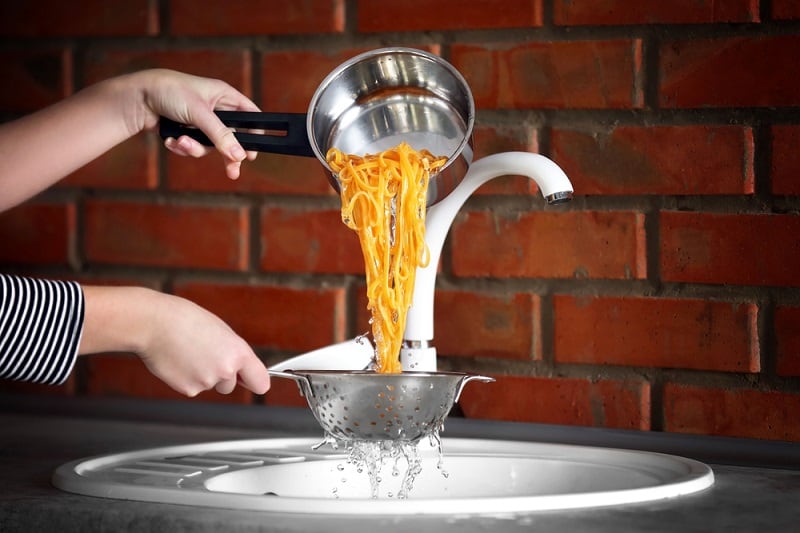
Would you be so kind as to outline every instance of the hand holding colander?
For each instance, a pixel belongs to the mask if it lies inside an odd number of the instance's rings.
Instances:
[[[292,379],[296,381],[312,412],[327,434],[341,441],[414,441],[441,429],[446,418],[467,382],[474,380],[490,382],[495,379],[484,376],[452,372],[404,372],[397,374],[385,374],[368,371],[297,370],[274,371],[270,369],[270,375]]]

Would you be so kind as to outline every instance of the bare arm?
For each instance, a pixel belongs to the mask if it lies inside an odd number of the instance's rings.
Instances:
[[[165,70],[148,70],[104,81],[83,90],[71,97],[41,111],[0,126],[0,212],[18,204],[43,190],[133,135],[156,126],[161,115],[199,127],[210,137],[223,157],[227,175],[234,180],[239,174],[241,161],[256,154],[246,154],[234,137],[230,129],[223,125],[213,113],[213,109],[259,110],[250,100],[224,82]],[[209,151],[191,138],[167,139],[166,147],[177,154],[200,157]]]
[[[214,109],[258,110],[254,103],[224,82],[166,70],[149,70],[115,78],[96,84],[57,104],[16,121],[0,126],[0,212],[21,203],[133,135],[156,126],[160,116],[196,126],[206,133],[222,156],[228,178],[238,178],[241,161],[256,154],[246,154],[231,132],[213,113]],[[139,355],[151,372],[179,392],[191,396],[211,387],[222,393],[231,393],[238,381],[255,393],[264,393],[269,387],[268,371],[245,341],[215,315],[184,299],[143,288],[124,287],[83,287],[85,309],[79,354],[119,351],[133,352]],[[165,140],[165,147],[180,155],[199,157],[210,151],[188,137]]]

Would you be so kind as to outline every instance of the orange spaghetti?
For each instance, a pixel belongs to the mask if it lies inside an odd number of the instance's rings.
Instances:
[[[357,232],[364,257],[367,288],[368,306],[371,316],[371,328],[376,347],[377,372],[398,373],[402,371],[399,356],[408,310],[411,304],[417,266],[427,266],[429,254],[425,240],[426,195],[431,172],[444,165],[446,158],[433,156],[425,150],[418,152],[404,142],[396,147],[378,154],[363,156],[347,155],[332,147],[327,154],[327,160],[340,182],[342,205],[341,213],[344,224]]]

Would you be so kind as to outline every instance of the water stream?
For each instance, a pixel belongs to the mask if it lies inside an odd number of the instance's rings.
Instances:
[[[402,479],[396,494],[390,491],[385,494],[385,498],[407,499],[413,488],[416,478],[422,471],[422,460],[419,449],[420,444],[427,439],[430,445],[438,454],[437,467],[443,477],[447,478],[448,474],[444,467],[444,457],[440,435],[441,428],[434,428],[421,439],[414,441],[392,440],[372,441],[362,440],[342,441],[327,433],[325,438],[315,449],[327,444],[335,450],[344,449],[347,453],[346,464],[352,465],[358,475],[368,475],[372,499],[381,498],[380,490],[382,479],[381,475],[386,465],[391,465],[391,477]],[[340,483],[346,483],[345,465],[341,464],[336,468],[343,473]],[[333,497],[338,497],[338,487],[332,487]]]

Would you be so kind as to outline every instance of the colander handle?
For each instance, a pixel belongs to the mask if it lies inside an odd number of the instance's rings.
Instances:
[[[216,110],[215,113],[225,125],[235,128],[261,130],[265,133],[234,132],[234,136],[245,150],[300,156],[315,156],[306,131],[306,113],[277,113]],[[196,140],[206,146],[214,146],[207,135],[197,128],[179,123],[165,117],[160,117],[159,126],[159,135],[164,139],[171,137],[176,139],[184,135]]]
[[[454,403],[458,401],[463,390],[466,384],[470,381],[493,382],[496,380],[491,377],[479,375],[467,375],[459,382],[457,390],[453,401]]]
[[[290,370],[282,371],[269,369],[270,376],[292,379],[297,382],[299,388],[303,396],[309,397],[313,396],[313,392],[310,381],[307,376],[296,373]]]

